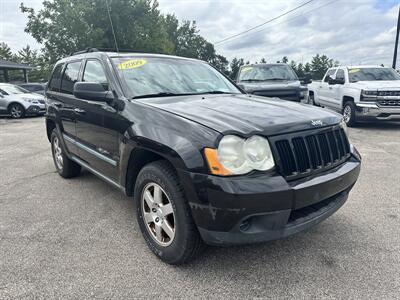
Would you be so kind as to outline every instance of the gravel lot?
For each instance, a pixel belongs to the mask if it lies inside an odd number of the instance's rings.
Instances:
[[[264,244],[230,248],[210,248],[196,261],[184,266],[174,267],[162,263],[148,250],[138,228],[131,199],[87,172],[77,179],[65,180],[56,174],[46,136],[43,118],[33,118],[16,121],[0,117],[0,299],[17,298],[114,298],[118,299],[159,297],[190,298],[194,297],[209,298],[294,298],[399,299],[400,279],[400,124],[367,124],[350,131],[351,140],[358,148],[364,158],[361,175],[346,205],[333,216],[315,228],[287,239]]]

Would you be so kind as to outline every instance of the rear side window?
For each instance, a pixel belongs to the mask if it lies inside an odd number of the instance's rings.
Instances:
[[[328,82],[330,77],[333,76],[336,70],[337,69],[332,69],[328,71],[324,79],[324,82]]]
[[[49,83],[49,88],[47,88],[51,91],[54,91],[59,92],[60,90],[61,77],[61,73],[63,68],[63,64],[61,64],[56,66],[53,72],[51,79]]]
[[[336,79],[346,80],[345,79],[345,74],[343,69],[339,69],[336,74]]]
[[[97,60],[88,60],[86,64],[83,76],[83,81],[88,82],[94,82],[101,83],[106,90],[108,89],[108,83],[106,75],[101,63]]]
[[[81,63],[80,61],[78,62],[74,62],[67,64],[62,79],[61,88],[61,92],[63,93],[72,94],[73,92],[73,88],[74,84],[78,81],[78,76]]]

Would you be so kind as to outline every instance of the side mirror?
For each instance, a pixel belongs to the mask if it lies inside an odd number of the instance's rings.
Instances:
[[[105,102],[109,102],[113,100],[113,96],[111,92],[104,89],[103,85],[101,83],[93,82],[76,82],[74,85],[73,93],[75,97],[82,99],[94,101]]]

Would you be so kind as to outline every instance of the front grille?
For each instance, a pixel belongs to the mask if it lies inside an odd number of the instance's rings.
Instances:
[[[295,179],[328,169],[343,163],[350,155],[350,146],[346,135],[342,128],[337,126],[314,131],[306,131],[283,136],[279,136],[271,138],[272,146],[275,155],[278,172],[279,172],[288,179]]]
[[[378,96],[400,96],[400,91],[378,91]]]
[[[378,100],[379,105],[382,106],[400,106],[400,99],[398,100]]]
[[[297,101],[299,100],[299,96],[296,90],[261,90],[259,91],[254,91],[253,94],[255,95],[267,97],[275,97],[286,100]]]

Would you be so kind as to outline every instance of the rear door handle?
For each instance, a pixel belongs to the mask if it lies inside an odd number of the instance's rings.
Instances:
[[[85,110],[78,108],[74,108],[74,112],[78,114],[84,114],[87,112]]]

